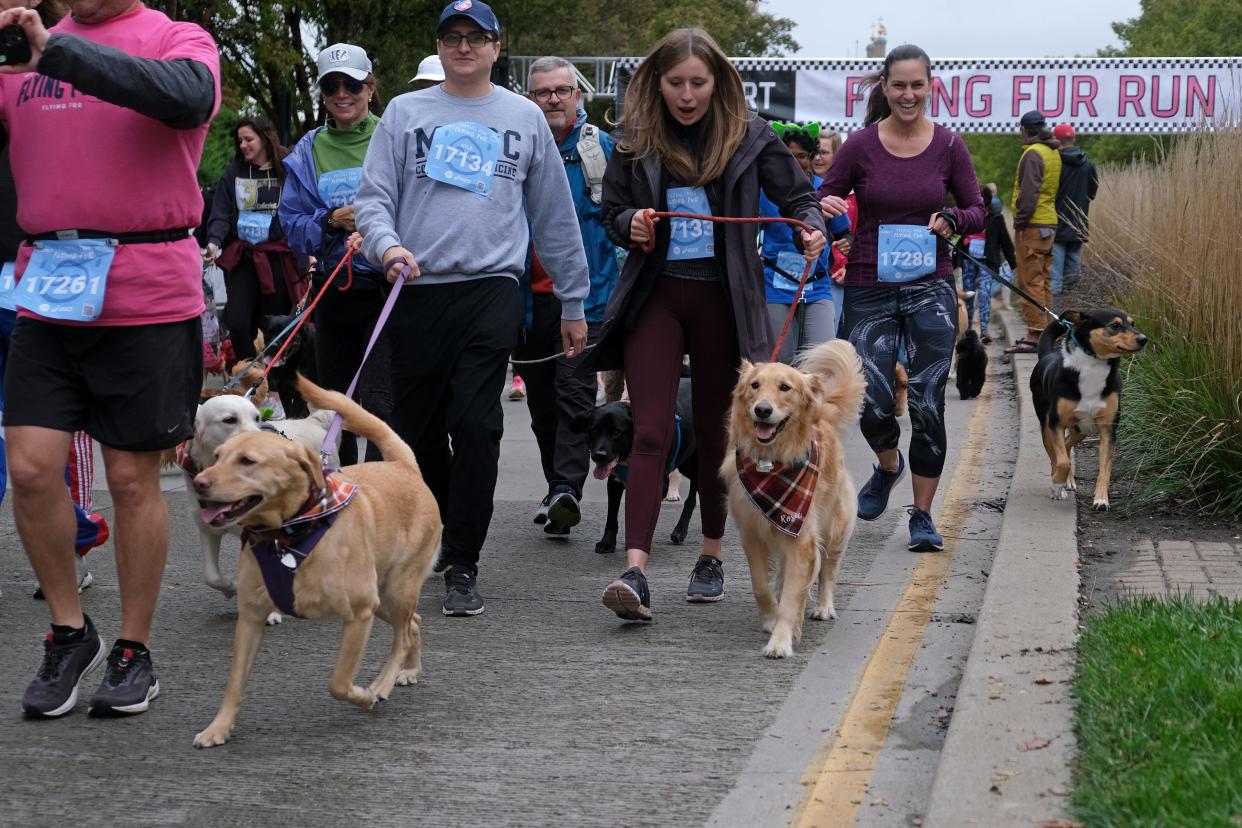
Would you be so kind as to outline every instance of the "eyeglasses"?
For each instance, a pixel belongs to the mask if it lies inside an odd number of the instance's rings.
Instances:
[[[319,81],[319,87],[322,94],[326,97],[330,97],[336,95],[342,86],[349,94],[354,95],[360,94],[363,90],[365,82],[351,78],[340,79],[330,78],[324,78]]]
[[[471,48],[480,48],[497,40],[494,36],[485,32],[472,32],[468,34],[464,34],[457,32],[446,32],[436,37],[440,42],[450,49],[459,47],[464,39]]]
[[[565,100],[571,97],[576,90],[575,86],[564,85],[552,88],[548,88],[531,90],[530,95],[536,100],[542,103],[548,101],[554,93],[559,100]]]

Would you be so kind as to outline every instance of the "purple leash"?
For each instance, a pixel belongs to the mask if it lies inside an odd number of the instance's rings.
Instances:
[[[398,295],[410,271],[408,263],[402,269],[382,309],[364,353],[363,359],[346,392],[346,396],[352,398],[367,360],[394,306]],[[342,415],[337,413],[331,423],[321,448],[321,456],[325,458],[331,454],[331,449],[342,431]],[[386,274],[390,263],[383,268]]]

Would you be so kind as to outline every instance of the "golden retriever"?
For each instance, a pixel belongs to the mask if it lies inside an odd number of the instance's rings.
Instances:
[[[833,595],[838,564],[853,530],[857,508],[855,487],[844,465],[842,435],[856,421],[866,385],[854,347],[844,340],[833,340],[813,348],[792,367],[779,363],[742,364],[739,380],[734,390],[728,428],[728,451],[720,472],[727,485],[730,512],[738,526],[764,628],[771,636],[761,652],[772,659],[792,656],[794,642],[800,638],[806,601],[811,585],[818,575],[818,601],[810,617],[817,619],[836,618]],[[812,445],[817,446],[818,476],[802,489],[813,488],[799,528],[780,508],[767,511],[743,483],[743,465],[768,482],[780,482],[780,478],[761,476],[790,474],[813,458]],[[772,564],[776,570],[775,594],[768,581]]]
[[[298,390],[311,405],[341,412],[345,427],[377,444],[386,460],[345,467],[335,474],[358,489],[292,578],[293,609],[304,618],[338,617],[344,621],[339,657],[329,684],[330,695],[368,709],[389,695],[394,686],[415,683],[421,667],[421,619],[416,610],[422,584],[433,566],[442,531],[437,503],[422,478],[412,450],[384,423],[342,394],[323,390],[299,376]],[[238,524],[251,531],[277,530],[325,491],[325,473],[318,452],[303,444],[266,431],[234,435],[217,450],[215,463],[195,477],[193,485],[210,523],[216,527]],[[222,745],[231,735],[247,679],[263,637],[265,617],[275,608],[250,542],[240,556],[238,587],[239,612],[228,685],[216,718],[193,739],[197,748]],[[367,689],[354,685],[375,614],[393,626],[394,636],[389,658],[375,681]]]

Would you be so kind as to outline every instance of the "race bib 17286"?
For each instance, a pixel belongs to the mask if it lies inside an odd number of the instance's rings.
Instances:
[[[879,228],[878,241],[877,273],[878,281],[885,283],[902,283],[912,281],[935,272],[937,265],[936,237],[926,226],[881,224]]]
[[[427,175],[434,180],[457,187],[485,197],[489,196],[501,148],[501,137],[488,127],[472,122],[458,122],[437,127],[428,152],[425,170]]]
[[[713,225],[708,221],[697,219],[671,218],[671,234],[667,260],[684,260],[708,258],[714,256],[714,238]],[[699,215],[712,215],[706,192],[702,187],[676,187],[667,189],[666,199],[669,212],[681,212]]]
[[[108,239],[82,239],[73,241],[49,240],[37,242],[16,290],[16,306],[48,318],[83,322],[95,320],[101,312],[105,295],[107,278],[116,250],[115,242]]]

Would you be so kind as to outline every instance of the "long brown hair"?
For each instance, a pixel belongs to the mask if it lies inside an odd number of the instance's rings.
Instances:
[[[699,28],[680,28],[670,32],[657,43],[630,80],[625,96],[624,113],[620,122],[624,137],[621,150],[640,158],[655,154],[678,181],[695,187],[719,178],[741,142],[751,116],[748,110],[740,76],[720,47],[707,32]],[[714,89],[699,131],[700,143],[695,153],[688,152],[674,133],[676,124],[664,101],[660,87],[660,76],[691,56],[701,59],[714,77]]]
[[[888,80],[892,64],[906,60],[920,60],[924,63],[929,83],[931,78],[930,58],[924,50],[912,44],[903,44],[886,55],[881,71],[868,76],[863,80],[862,88],[871,87],[863,126],[869,126],[891,115],[891,109],[880,82]]]
[[[283,165],[283,158],[290,153],[288,149],[280,145],[277,134],[273,126],[267,119],[260,116],[254,116],[243,119],[234,130],[235,146],[235,158],[239,161],[243,160],[239,142],[236,137],[241,128],[248,127],[257,134],[266,152],[268,160],[278,177],[283,180],[285,172]]]

